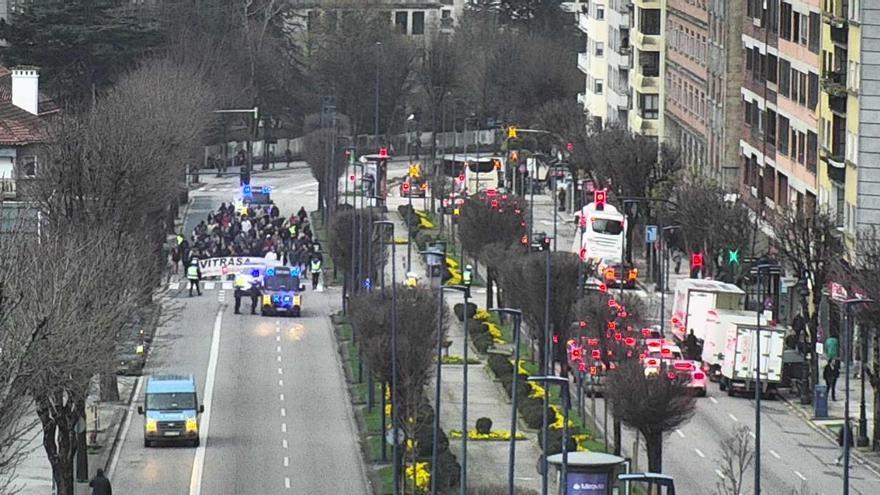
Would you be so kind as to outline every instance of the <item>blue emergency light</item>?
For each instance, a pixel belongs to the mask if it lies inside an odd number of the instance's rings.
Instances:
[[[283,302],[286,304],[290,304],[292,301],[292,300],[291,296],[287,295],[286,294],[283,298]]]
[[[275,274],[275,269],[273,268],[268,268],[266,272],[266,275],[269,276],[274,276]]]
[[[262,186],[261,191],[264,194],[269,194],[271,191],[271,186]]]
[[[244,185],[243,188],[243,193],[245,196],[249,196],[252,195],[252,189],[250,185]]]
[[[254,277],[258,277],[259,275],[259,270],[257,269],[255,269],[251,271],[251,276]]]
[[[299,267],[292,267],[290,273],[291,273],[291,277],[299,277],[301,271]]]

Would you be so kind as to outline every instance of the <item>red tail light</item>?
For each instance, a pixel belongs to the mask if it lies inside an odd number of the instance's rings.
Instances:
[[[615,308],[619,305],[618,304],[616,300],[612,298],[613,299],[609,299],[608,304],[609,307],[611,308]]]
[[[676,374],[673,372],[669,372],[668,374],[667,372],[667,377],[671,380],[677,379],[676,378]]]
[[[606,293],[607,291],[607,285],[603,283],[599,285],[599,291],[602,293]]]
[[[659,363],[660,362],[656,359],[651,358],[646,360],[646,366],[657,366]]]
[[[591,351],[591,355],[593,359],[600,359],[601,357],[601,351],[597,349],[595,349]]]
[[[624,341],[625,345],[631,347],[635,346],[636,344],[636,339],[632,337],[627,337]]]
[[[588,345],[592,346],[596,346],[599,344],[598,339],[594,338],[588,340]]]
[[[621,341],[623,338],[622,334],[618,332],[617,331],[614,335],[614,339],[617,341]]]
[[[671,355],[671,350],[668,348],[662,348],[661,351],[661,355],[662,355],[666,356]]]
[[[650,328],[644,328],[640,330],[643,337],[648,337],[651,335],[652,331]]]
[[[688,362],[677,362],[673,365],[676,370],[689,371],[693,370],[694,368],[692,364]]]
[[[696,380],[704,380],[705,378],[705,374],[702,372],[695,372],[693,375],[693,379]]]
[[[583,362],[579,362],[578,366],[578,370],[581,372],[585,372],[586,370],[586,364]]]

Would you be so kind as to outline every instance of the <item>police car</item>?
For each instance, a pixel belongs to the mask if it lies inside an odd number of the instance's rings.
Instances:
[[[242,187],[242,194],[232,200],[235,208],[236,214],[240,215],[243,213],[250,215],[254,207],[268,207],[271,203],[270,197],[271,189],[268,185],[259,188],[246,185]]]
[[[262,289],[261,316],[300,316],[302,304],[302,292],[306,287],[301,283],[299,269],[280,266],[267,268],[263,277]]]

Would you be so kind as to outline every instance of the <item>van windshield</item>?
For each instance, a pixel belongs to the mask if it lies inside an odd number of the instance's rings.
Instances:
[[[617,235],[621,234],[623,230],[623,226],[622,222],[615,220],[597,218],[592,220],[592,230],[596,233],[610,235]]]
[[[195,394],[191,392],[185,393],[167,393],[147,394],[146,399],[146,410],[192,410],[196,409],[196,398]]]

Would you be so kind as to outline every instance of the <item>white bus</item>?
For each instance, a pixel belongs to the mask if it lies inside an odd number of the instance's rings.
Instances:
[[[596,203],[590,203],[583,207],[576,217],[580,239],[580,254],[583,260],[595,264],[610,265],[621,264],[622,251],[626,234],[627,222],[626,217],[613,206],[605,203],[601,209],[597,209]]]
[[[503,158],[488,154],[478,157],[474,155],[449,155],[442,155],[442,169],[446,177],[453,182],[454,192],[472,194],[489,189],[497,189],[502,182],[500,176],[504,171],[504,163]]]

